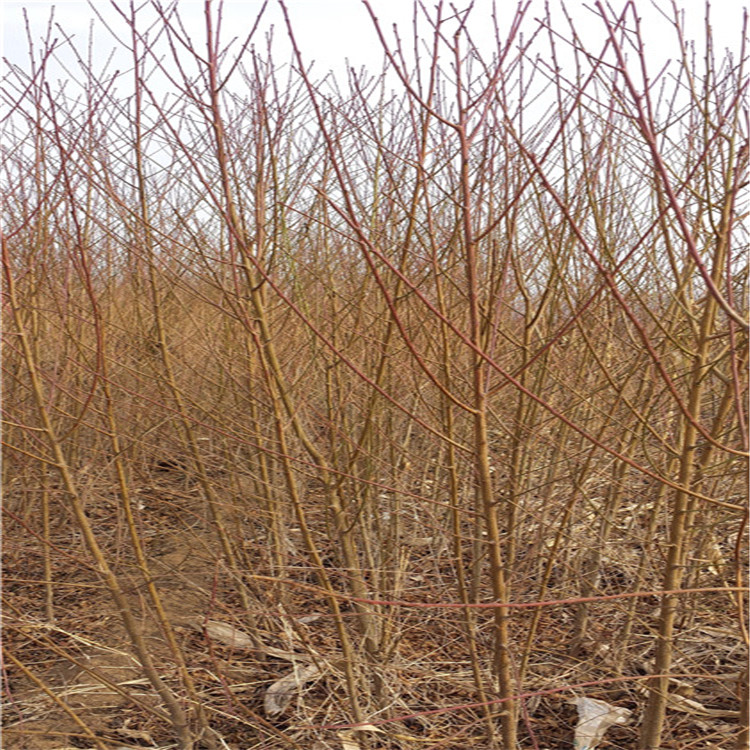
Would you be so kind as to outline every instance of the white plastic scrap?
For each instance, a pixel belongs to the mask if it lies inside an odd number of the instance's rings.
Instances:
[[[613,706],[603,701],[590,698],[583,697],[575,699],[573,703],[578,707],[579,720],[575,730],[574,747],[578,750],[594,750],[602,739],[607,729],[614,725],[623,725],[627,723],[632,712],[628,709]]]

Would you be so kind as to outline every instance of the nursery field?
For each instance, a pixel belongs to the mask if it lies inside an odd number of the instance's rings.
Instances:
[[[150,2],[114,2],[97,10],[111,60],[65,30],[64,12],[39,41],[29,30],[29,57],[8,62],[3,83],[3,588],[3,749],[40,750],[151,748],[189,750],[382,750],[544,749],[737,750],[749,747],[747,584],[748,152],[746,15],[738,18],[735,49],[712,44],[710,17],[694,43],[670,3],[657,2],[669,63],[653,62],[640,21],[647,3],[595,4],[586,10],[599,36],[578,35],[582,8],[500,3],[496,15],[462,6],[415,3],[413,26],[393,29],[376,1],[360,6],[384,59],[381,67],[315,75],[285,3],[272,40],[262,13],[240,30],[225,22],[223,5]],[[488,48],[472,31],[492,25],[495,42]],[[199,16],[199,38],[185,28]]]

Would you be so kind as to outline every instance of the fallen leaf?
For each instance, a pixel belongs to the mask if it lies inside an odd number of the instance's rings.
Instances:
[[[302,624],[309,624],[318,620],[323,616],[319,614],[315,614],[313,615],[305,616],[298,618],[298,622]]]
[[[286,708],[290,702],[295,692],[305,684],[321,674],[320,669],[313,664],[299,667],[295,667],[291,673],[273,683],[267,690],[264,699],[264,710],[267,716],[272,717],[280,715]]]
[[[137,730],[133,730],[126,727],[122,727],[115,730],[118,734],[123,735],[131,739],[141,740],[153,745],[155,744],[152,737],[147,731]]]
[[[253,649],[256,645],[254,640],[246,633],[228,624],[210,620],[204,623],[198,619],[189,623],[198,630],[202,631],[204,630],[210,639],[231,647],[243,649]]]
[[[712,709],[705,706],[700,702],[672,692],[668,697],[668,704],[670,708],[690,714],[702,716],[724,717],[726,718],[739,716],[739,712],[719,709]]]
[[[356,726],[356,731],[369,731],[379,733],[383,733],[382,729],[374,725],[365,723],[367,724],[360,724]]]
[[[269,656],[276,658],[294,662],[301,661],[310,661],[311,655],[307,654],[279,649],[272,647],[261,646],[257,650]]]
[[[342,750],[361,750],[361,747],[355,738],[355,731],[347,730],[338,733],[338,737],[341,739],[342,745]],[[371,724],[359,724],[356,729],[357,732],[367,731],[379,733],[383,733],[383,730],[376,726]]]
[[[214,621],[209,621],[204,624],[201,620],[190,621],[190,625],[201,632],[205,631],[209,638],[224,645],[237,649],[252,650],[276,658],[291,661],[309,661],[311,657],[307,654],[284,650],[258,644],[245,632],[225,623]]]
[[[350,732],[339,732],[338,736],[341,740],[342,746],[342,750],[361,750],[359,743],[355,740]]]

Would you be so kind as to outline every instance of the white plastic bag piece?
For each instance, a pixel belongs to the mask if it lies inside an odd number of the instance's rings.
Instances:
[[[623,725],[627,723],[632,712],[628,709],[613,706],[603,701],[590,698],[583,697],[575,699],[573,703],[578,707],[579,720],[575,731],[574,744],[575,750],[594,750],[602,739],[607,729],[614,725]]]

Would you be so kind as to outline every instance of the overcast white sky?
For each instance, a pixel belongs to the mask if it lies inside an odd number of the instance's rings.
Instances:
[[[315,69],[319,75],[330,69],[340,70],[345,57],[357,68],[361,65],[378,68],[382,55],[365,9],[359,0],[286,0],[306,60],[316,59]],[[52,7],[56,6],[55,20],[70,34],[74,34],[84,49],[90,22],[94,15],[88,3],[77,0],[0,0],[3,47],[3,56],[17,64],[25,61],[27,48],[21,8],[27,8],[34,38],[39,39],[43,33]],[[739,46],[744,0],[714,0],[711,8],[716,47],[738,50]],[[670,25],[651,8],[651,0],[637,0],[650,53],[655,67],[664,58],[666,38],[672,38]],[[250,28],[262,3],[258,0],[225,0],[225,38],[240,36]],[[372,4],[385,26],[398,22],[405,37],[409,35],[412,3],[408,0],[372,0]],[[580,31],[597,41],[603,38],[601,24],[585,6],[594,4],[578,0],[567,0],[566,4]],[[198,47],[203,45],[203,0],[179,0],[179,10]],[[476,0],[473,32],[478,46],[491,45],[490,14],[491,0]],[[687,35],[700,40],[703,36],[704,0],[677,0],[678,6],[686,9]],[[276,0],[270,0],[265,22],[275,24],[279,50],[283,49],[286,32]],[[108,0],[95,0],[96,9],[122,31],[123,24]],[[105,31],[95,36],[97,53],[102,56],[116,45],[114,41]],[[516,0],[498,0],[497,6],[508,20],[518,6]],[[542,0],[534,0],[527,16],[529,21],[540,14],[543,4]],[[625,0],[610,0],[615,8],[621,8]],[[659,7],[669,9],[669,0],[658,0]],[[117,0],[121,8],[128,8],[129,0]],[[465,7],[467,0],[458,0],[457,7]],[[432,7],[435,0],[427,0],[426,6]],[[552,7],[559,5],[559,0],[551,0]]]

